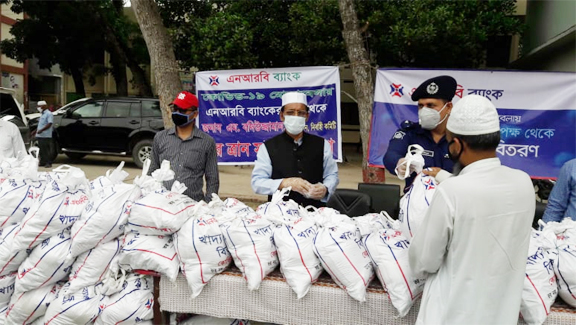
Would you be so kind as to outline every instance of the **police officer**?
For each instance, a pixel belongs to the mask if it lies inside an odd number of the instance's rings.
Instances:
[[[447,119],[452,109],[452,102],[457,86],[456,80],[452,77],[444,75],[428,79],[417,88],[411,96],[412,100],[418,102],[418,111],[419,123],[405,121],[401,124],[401,128],[396,131],[390,140],[388,149],[384,157],[384,164],[390,173],[396,174],[396,166],[402,175],[405,171],[405,165],[401,165],[407,152],[409,145],[418,144],[424,148],[423,156],[425,161],[424,167],[431,168],[424,173],[435,177],[438,182],[450,177],[453,169],[453,164],[448,155],[448,143],[445,137]],[[410,187],[416,175],[412,173],[406,180],[405,191]]]

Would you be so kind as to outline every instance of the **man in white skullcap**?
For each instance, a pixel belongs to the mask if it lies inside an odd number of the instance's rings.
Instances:
[[[53,140],[53,115],[48,108],[46,101],[41,101],[37,102],[38,110],[42,115],[40,117],[35,136],[38,142],[39,152],[39,167],[51,168],[56,155],[56,152]]]
[[[487,98],[476,95],[470,95],[461,99],[453,108],[447,123],[447,136],[450,157],[464,167],[457,175],[446,180],[438,186],[419,231],[413,238],[409,251],[410,265],[415,275],[427,277],[418,318],[416,324],[517,324],[525,275],[525,268],[532,221],[535,210],[535,194],[530,177],[522,171],[503,166],[495,153],[500,140],[500,128],[497,110]]]
[[[287,92],[282,97],[282,105],[280,113],[280,118],[284,124],[285,132],[265,141],[259,148],[254,168],[252,174],[251,185],[255,193],[267,195],[270,201],[273,192],[287,187],[291,187],[290,195],[286,199],[292,199],[302,206],[311,205],[317,207],[325,206],[329,197],[334,191],[339,182],[338,175],[338,169],[329,143],[321,137],[304,132],[305,125],[309,117],[309,110],[305,94],[297,92]]]

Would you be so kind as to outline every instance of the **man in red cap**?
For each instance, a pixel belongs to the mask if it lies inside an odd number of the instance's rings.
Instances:
[[[197,201],[204,200],[209,203],[212,193],[218,193],[219,185],[219,176],[217,164],[217,156],[215,142],[213,138],[196,127],[194,122],[198,114],[198,98],[190,92],[182,91],[177,96],[171,105],[172,109],[172,117],[175,127],[161,131],[154,136],[151,162],[149,173],[160,168],[160,164],[164,160],[170,161],[171,167],[175,174],[175,179],[164,183],[169,190],[175,180],[187,186],[187,190],[183,193]],[[203,194],[204,176],[206,180],[206,193]]]

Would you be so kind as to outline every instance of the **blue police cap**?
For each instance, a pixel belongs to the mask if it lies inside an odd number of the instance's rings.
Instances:
[[[445,75],[432,78],[425,81],[415,90],[411,96],[412,101],[417,101],[422,98],[434,98],[443,99],[449,101],[454,97],[457,86],[457,82],[454,78],[450,76]]]

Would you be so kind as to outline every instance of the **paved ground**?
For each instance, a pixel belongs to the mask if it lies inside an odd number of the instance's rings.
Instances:
[[[266,202],[266,196],[262,195],[258,195],[253,192],[250,185],[250,181],[252,169],[251,165],[243,166],[219,166],[220,178],[220,187],[219,194],[221,198],[234,197],[240,200],[250,202]],[[90,180],[105,174],[107,170],[116,168],[123,159],[126,163],[124,169],[130,174],[126,181],[131,182],[136,176],[141,174],[141,169],[137,168],[130,157],[114,157],[90,155],[79,161],[73,162],[64,155],[59,155],[53,165],[53,168],[63,164],[66,164],[81,168],[85,172],[88,179]],[[356,189],[359,182],[362,182],[361,159],[361,155],[353,149],[345,149],[347,162],[339,163],[339,174],[340,182],[337,188],[349,188]],[[396,176],[386,173],[386,183],[400,184],[402,187],[404,182],[399,180]],[[40,168],[39,171],[45,171],[45,168]]]

